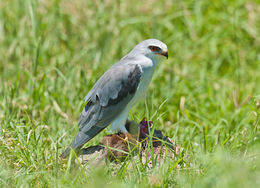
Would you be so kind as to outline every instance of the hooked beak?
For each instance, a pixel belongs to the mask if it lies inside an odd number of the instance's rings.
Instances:
[[[168,51],[163,51],[159,54],[165,56],[168,60]]]

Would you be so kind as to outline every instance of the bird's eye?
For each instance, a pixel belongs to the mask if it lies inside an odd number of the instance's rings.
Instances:
[[[160,52],[161,50],[159,47],[155,46],[149,46],[149,49],[154,52]]]

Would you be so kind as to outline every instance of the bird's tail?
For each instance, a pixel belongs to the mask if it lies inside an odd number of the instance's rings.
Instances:
[[[70,145],[69,147],[67,147],[65,151],[59,156],[64,159],[65,158],[68,156],[72,148],[71,147]]]
[[[96,126],[95,126],[90,129],[90,130],[85,133],[81,131],[79,131],[77,135],[70,145],[70,146],[66,148],[66,150],[59,156],[62,158],[66,158],[70,153],[71,149],[75,150],[76,153],[78,153],[80,148],[87,142],[90,140],[105,128]]]
[[[79,147],[80,147],[82,146],[77,147],[78,143],[77,145],[78,140],[84,140],[82,139],[86,140],[83,138],[87,138],[89,137],[85,134],[84,133],[84,132],[79,131],[77,135],[73,141],[71,143],[66,149],[60,156],[62,158],[66,158],[70,153],[71,149],[74,149],[77,154],[77,152]],[[87,140],[86,141],[87,143]]]

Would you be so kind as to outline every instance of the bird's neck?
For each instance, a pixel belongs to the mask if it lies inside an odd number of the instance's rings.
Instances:
[[[139,63],[143,70],[148,70],[152,69],[154,70],[157,66],[159,61],[156,59],[152,57],[150,57],[144,56],[143,58],[142,56],[142,61],[140,62]]]

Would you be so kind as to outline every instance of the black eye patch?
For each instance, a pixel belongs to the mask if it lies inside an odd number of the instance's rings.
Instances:
[[[154,52],[160,52],[161,50],[159,47],[155,46],[149,46],[149,49]]]

